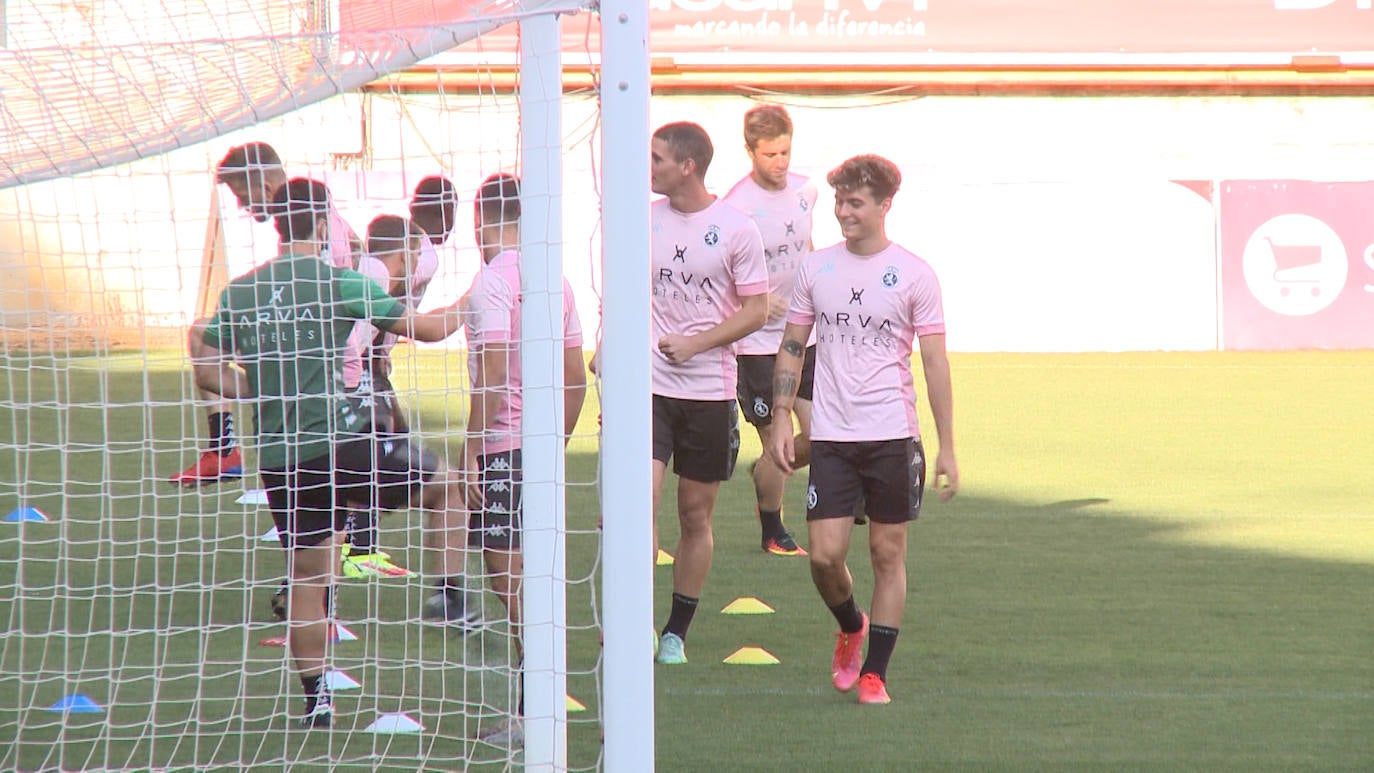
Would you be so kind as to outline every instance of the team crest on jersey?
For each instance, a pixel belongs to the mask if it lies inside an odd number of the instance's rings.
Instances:
[[[808,211],[809,207],[804,194],[799,192],[797,200],[798,200],[798,205],[801,211],[804,212]]]
[[[769,414],[769,407],[766,401],[761,397],[755,397],[753,407],[753,411],[758,418],[766,418]]]
[[[807,494],[807,503],[808,509],[813,509],[816,507],[818,500],[818,494],[815,485],[808,485]]]
[[[889,266],[885,270],[882,276],[881,281],[884,287],[891,288],[897,284],[899,279],[898,274],[895,267]]]
[[[714,246],[718,243],[720,238],[719,233],[719,227],[713,224],[708,226],[707,230],[704,236],[704,241],[707,246]]]

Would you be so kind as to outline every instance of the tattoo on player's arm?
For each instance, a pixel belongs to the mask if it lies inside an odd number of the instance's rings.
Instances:
[[[790,407],[798,387],[798,373],[790,371],[782,370],[776,372],[773,385],[774,391],[774,401],[775,407]]]
[[[801,357],[806,349],[802,343],[792,339],[783,340],[782,346],[782,350],[788,354],[794,356]]]

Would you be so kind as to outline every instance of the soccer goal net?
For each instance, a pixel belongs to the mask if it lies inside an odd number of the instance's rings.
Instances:
[[[605,762],[598,577],[600,559],[596,389],[591,388],[565,453],[562,421],[576,406],[564,355],[577,334],[565,321],[560,269],[569,280],[587,347],[599,327],[601,119],[595,15],[583,0],[481,1],[264,0],[245,4],[193,0],[96,0],[49,3],[0,2],[0,517],[0,770],[283,769],[299,765],[333,769],[599,768]],[[334,705],[330,727],[303,728],[301,665],[285,645],[299,630],[280,619],[288,561],[258,471],[267,466],[253,433],[254,397],[229,401],[196,385],[187,343],[192,322],[213,313],[228,282],[278,258],[279,244],[267,200],[290,177],[324,182],[334,207],[322,259],[355,268],[371,259],[376,280],[403,304],[423,312],[459,302],[494,256],[476,198],[484,181],[503,172],[521,178],[518,243],[524,286],[509,287],[525,329],[500,370],[524,375],[523,396],[524,432],[490,420],[481,436],[499,449],[524,448],[524,567],[513,574],[500,523],[484,521],[461,535],[461,563],[440,556],[451,531],[419,509],[350,510],[347,557],[333,563],[322,683]],[[468,419],[475,396],[493,390],[469,330],[432,344],[397,343],[377,366],[388,342],[374,330],[360,333],[363,388],[385,372],[394,390],[393,415],[423,447],[455,466],[475,436]],[[385,223],[404,218],[419,236],[387,260]],[[512,508],[501,483],[487,480],[485,512]],[[502,584],[522,597],[523,627],[513,626]],[[493,451],[481,464],[497,467],[520,461]],[[385,402],[359,393],[354,406]]]

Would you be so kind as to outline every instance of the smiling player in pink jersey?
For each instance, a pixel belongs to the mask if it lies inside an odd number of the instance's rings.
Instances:
[[[848,159],[827,176],[835,192],[835,214],[845,241],[809,255],[799,270],[775,369],[774,412],[781,419],[793,410],[806,343],[814,328],[817,346],[810,480],[807,494],[811,573],[818,591],[840,625],[832,663],[832,683],[845,693],[857,684],[860,704],[889,704],[885,672],[897,638],[905,606],[907,525],[920,514],[927,461],[920,438],[911,365],[913,341],[918,339],[927,392],[939,442],[932,479],[943,501],[958,492],[959,476],[954,450],[953,405],[940,287],[930,265],[886,237],[885,220],[900,182],[900,172],[889,160],[870,155]],[[862,495],[866,503],[874,581],[871,617],[860,612],[853,598],[853,581],[846,563],[855,506]],[[768,451],[782,468],[789,471],[796,462],[791,424],[776,420]],[[865,637],[869,640],[868,657],[860,661]]]
[[[744,123],[745,144],[753,169],[729,191],[724,200],[752,217],[762,235],[770,280],[768,320],[763,327],[738,342],[738,402],[745,419],[754,426],[765,448],[772,419],[772,389],[775,355],[779,348],[796,270],[811,247],[812,215],[817,197],[816,187],[808,178],[789,172],[793,125],[787,111],[779,105],[760,105],[746,112]],[[806,556],[806,551],[800,547],[782,522],[783,497],[788,476],[766,456],[750,468],[757,500],[762,550],[776,556]],[[814,345],[807,348],[794,412],[801,431],[794,440],[800,467],[806,464],[815,358]]]
[[[721,482],[731,477],[739,449],[735,342],[762,326],[767,316],[768,273],[759,229],[749,217],[707,191],[704,179],[714,151],[708,135],[698,124],[683,122],[664,125],[654,133],[651,144],[652,191],[665,197],[651,204],[652,324],[656,345],[652,356],[653,422],[653,505],[656,514],[669,459],[679,477],[677,500],[681,534],[674,565],[671,613],[659,639],[658,663],[685,664],[684,641],[711,565],[713,553],[712,519]]]

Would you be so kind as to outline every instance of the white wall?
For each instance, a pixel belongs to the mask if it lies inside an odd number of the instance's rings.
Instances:
[[[897,161],[906,179],[889,218],[889,235],[930,260],[943,280],[951,349],[965,351],[1037,351],[1211,349],[1217,345],[1216,266],[1211,207],[1204,197],[1169,181],[1262,178],[1374,180],[1374,98],[1084,98],[938,97],[911,99],[848,96],[783,98],[796,123],[793,169],[820,178],[846,156],[875,152]],[[343,207],[359,233],[376,211],[402,211],[411,186],[423,175],[444,170],[463,195],[459,222],[466,222],[472,191],[484,175],[517,165],[518,115],[512,98],[408,94],[371,99],[370,152],[354,157],[334,155],[362,150],[361,99],[309,109],[258,128],[117,169],[0,193],[0,324],[21,325],[46,312],[143,314],[153,324],[183,321],[194,306],[213,164],[231,144],[261,138],[279,147],[292,174],[405,173],[357,178],[367,200]],[[565,108],[565,261],[587,329],[595,329],[599,210],[593,169],[613,161],[599,158],[593,100],[570,96]],[[708,184],[720,193],[749,170],[741,133],[742,115],[754,102],[739,96],[669,95],[653,100],[650,125],[685,119],[702,123],[716,142]],[[477,265],[470,229],[460,225],[428,306],[460,295]],[[838,232],[827,207],[819,207],[815,232],[818,245],[833,242]]]

